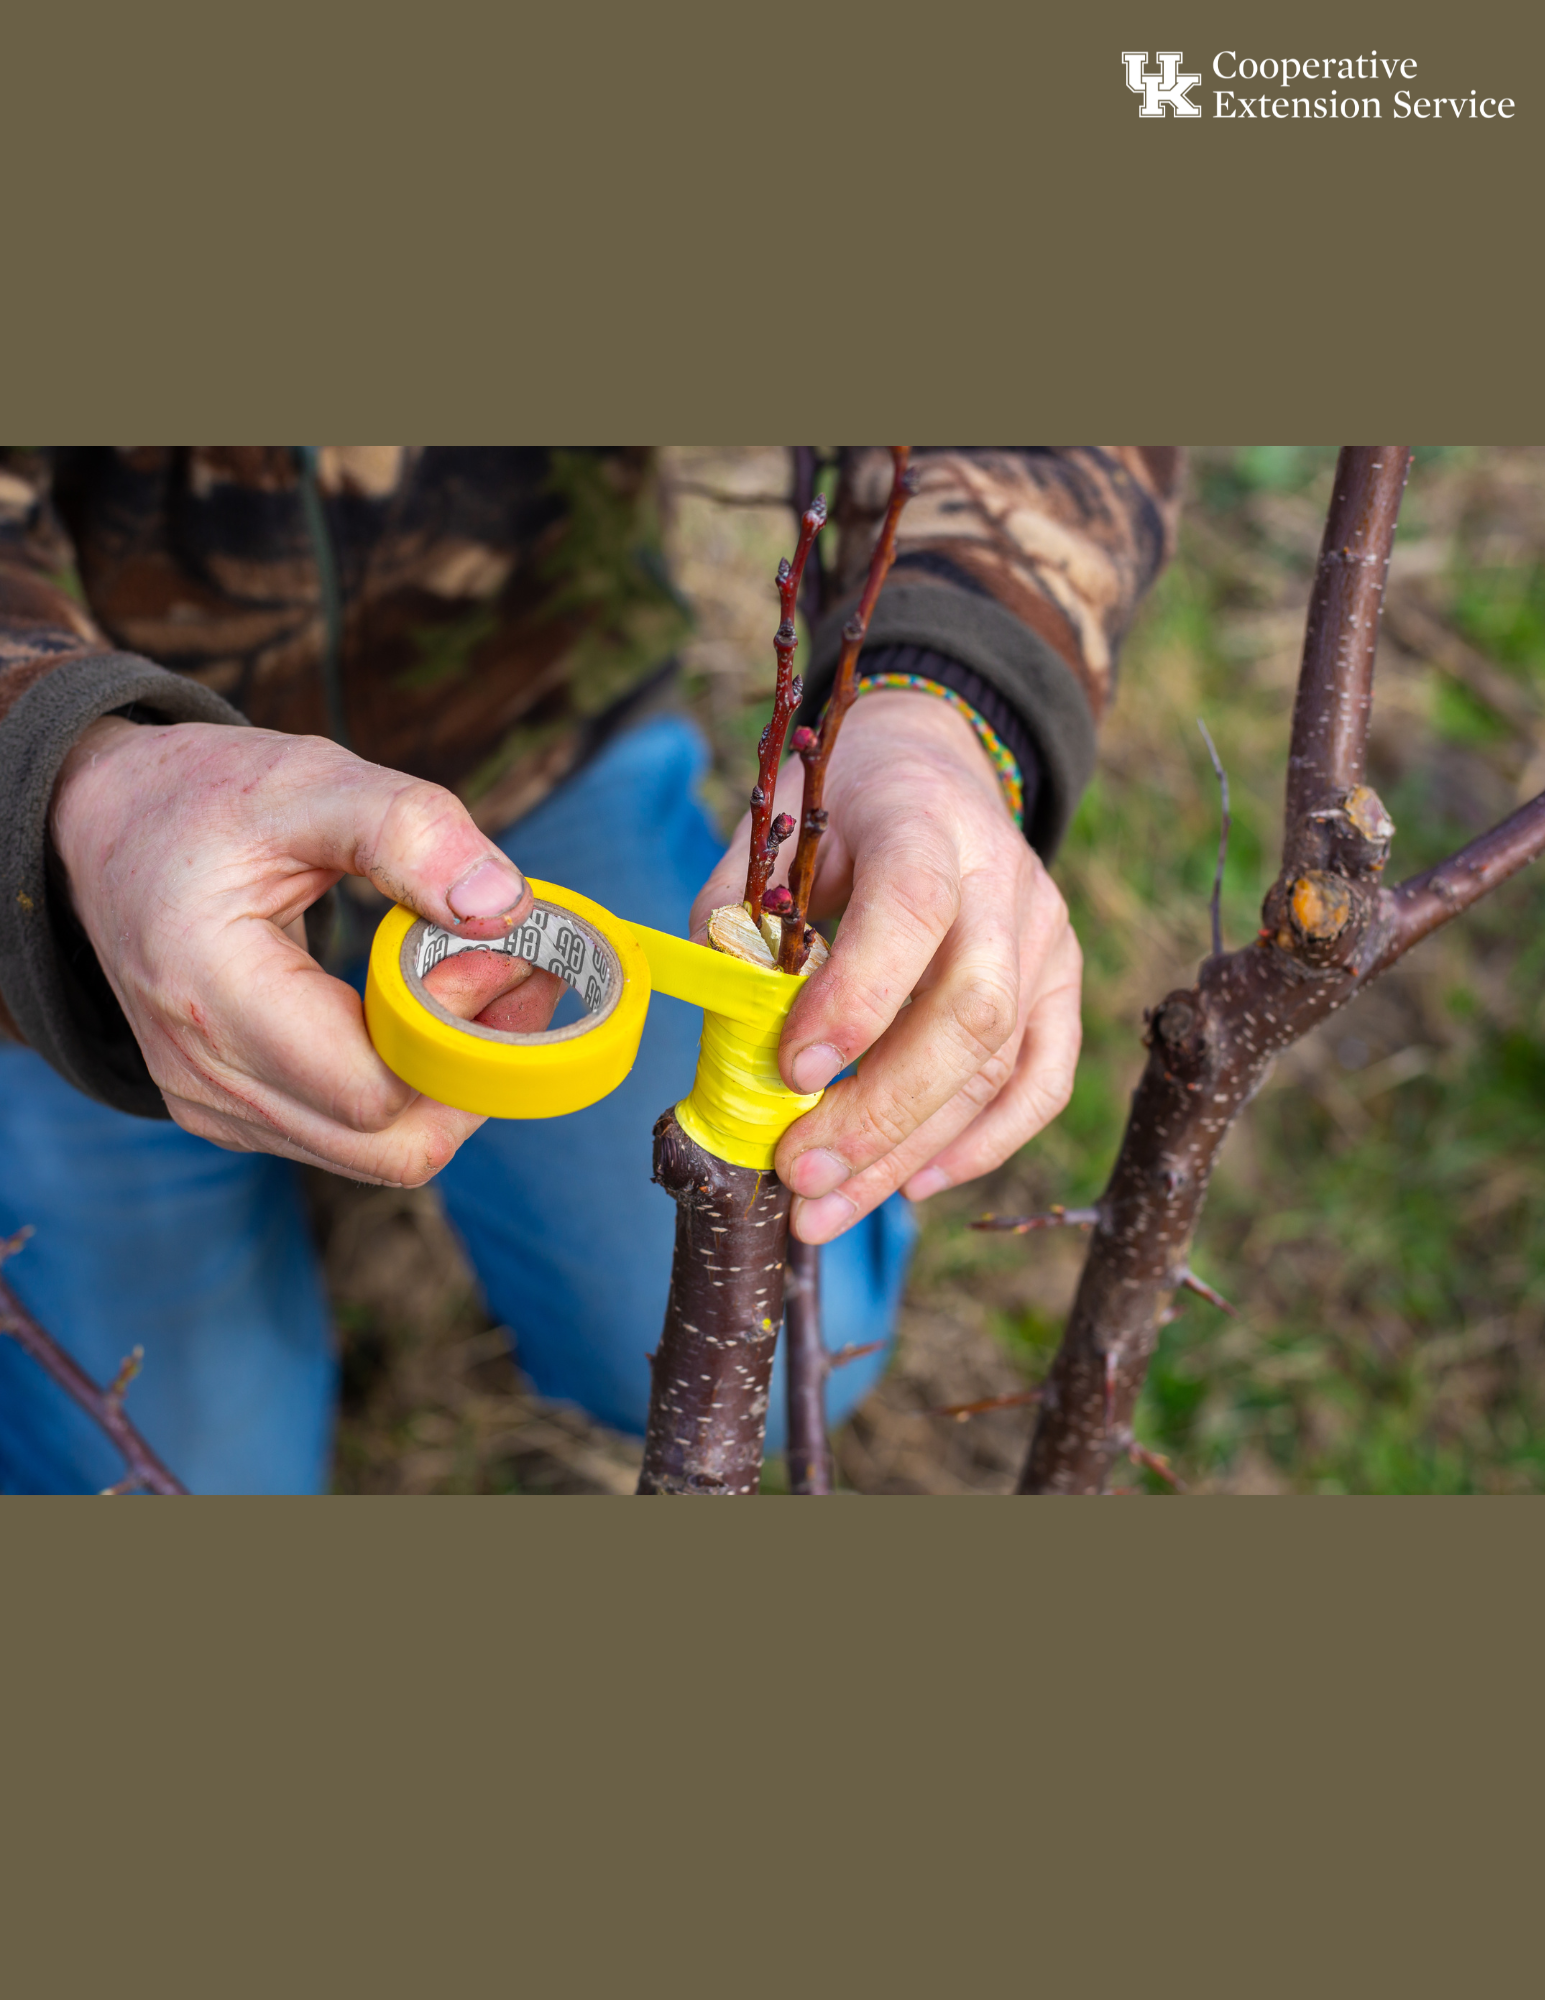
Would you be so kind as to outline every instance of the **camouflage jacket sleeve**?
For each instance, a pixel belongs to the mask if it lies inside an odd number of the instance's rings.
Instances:
[[[957,661],[1011,707],[1036,753],[1040,779],[1026,833],[1043,855],[1055,850],[1093,768],[1096,728],[1113,689],[1117,651],[1140,598],[1173,550],[1182,462],[1176,447],[933,447],[914,452],[920,487],[902,516],[896,563],[871,622],[866,654],[912,647]],[[889,487],[890,462],[883,448],[845,449],[838,498],[837,603],[814,635],[804,717],[811,720],[830,689],[845,623],[856,601]]]
[[[68,890],[49,846],[48,819],[53,787],[67,751],[87,726],[102,715],[127,708],[147,720],[240,722],[244,719],[209,689],[110,646],[72,594],[73,552],[53,510],[47,453],[0,450],[0,818],[0,1034],[27,1041],[74,1085],[99,1099],[148,1116],[167,1116],[120,1008],[70,909]]]

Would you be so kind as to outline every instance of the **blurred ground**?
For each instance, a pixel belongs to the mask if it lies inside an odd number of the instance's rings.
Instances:
[[[1534,870],[1459,921],[1287,1057],[1229,1139],[1203,1221],[1194,1262],[1240,1309],[1235,1321],[1192,1299],[1165,1333],[1140,1414],[1139,1436],[1170,1455],[1192,1489],[1243,1491],[1539,1491],[1545,1483],[1545,870]],[[837,1441],[844,1480],[866,1492],[1008,1491],[1033,1420],[1022,1406],[954,1422],[928,1410],[1011,1393],[1038,1379],[1051,1356],[1082,1259],[1081,1239],[983,1237],[965,1227],[971,1216],[1092,1199],[1108,1172],[1141,1058],[1141,1010],[1191,976],[1205,946],[1218,800],[1194,719],[1206,716],[1232,778],[1235,825],[1224,892],[1227,941],[1248,939],[1274,868],[1288,720],[1307,594],[1335,457],[1331,447],[1246,447],[1197,450],[1180,554],[1131,633],[1098,771],[1055,869],[1087,952],[1086,1052],[1070,1111],[992,1180],[929,1203],[895,1366]],[[1370,774],[1398,824],[1392,880],[1428,865],[1545,784],[1545,449],[1435,448],[1419,451],[1397,545],[1380,664]],[[352,1491],[627,1491],[638,1447],[528,1398],[427,1191],[402,1196],[317,1178],[317,1208],[340,1322],[346,1380],[336,1484]],[[787,469],[780,451],[682,449],[668,453],[675,574],[698,612],[686,690],[716,749],[711,801],[725,819],[749,786],[771,679],[772,570],[791,539],[790,515],[774,503]]]

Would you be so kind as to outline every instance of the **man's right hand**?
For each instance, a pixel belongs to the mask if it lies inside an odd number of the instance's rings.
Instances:
[[[303,912],[346,873],[368,877],[382,893],[463,937],[497,939],[525,915],[532,899],[524,879],[447,790],[365,762],[326,740],[193,722],[157,728],[104,717],[72,748],[54,792],[52,830],[79,917],[177,1124],[226,1148],[273,1152],[369,1181],[417,1186],[439,1171],[482,1120],[418,1095],[384,1066],[368,1039],[357,994],[322,970],[304,948]],[[560,989],[517,959],[475,952],[446,959],[425,981],[452,1012],[500,1026],[544,1027]]]

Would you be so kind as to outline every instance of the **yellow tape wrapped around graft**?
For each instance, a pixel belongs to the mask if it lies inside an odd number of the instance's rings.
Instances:
[[[777,1068],[777,1050],[793,994],[793,980],[769,978],[768,1006],[755,1022],[705,1011],[697,1072],[691,1094],[675,1107],[678,1122],[695,1142],[716,1157],[741,1166],[762,1170],[771,1168],[777,1144],[792,1122],[819,1103],[823,1092],[802,1095],[786,1088]]]

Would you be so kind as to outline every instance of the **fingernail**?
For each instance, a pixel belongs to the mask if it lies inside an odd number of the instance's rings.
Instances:
[[[856,1205],[838,1193],[830,1193],[817,1200],[797,1200],[794,1205],[792,1218],[798,1238],[809,1244],[819,1244],[827,1242],[851,1225],[857,1218]]]
[[[462,919],[503,917],[518,905],[525,893],[525,882],[512,864],[490,858],[480,863],[452,887],[447,898],[451,910]]]
[[[845,1065],[845,1059],[840,1052],[828,1045],[818,1044],[804,1049],[795,1059],[792,1069],[794,1089],[801,1094],[811,1094],[826,1087]]]
[[[796,1195],[814,1198],[830,1194],[850,1177],[851,1170],[848,1164],[826,1149],[814,1148],[800,1155],[791,1167],[789,1185]]]
[[[952,1185],[949,1176],[937,1166],[929,1166],[919,1171],[905,1186],[904,1192],[911,1201],[922,1201]]]

